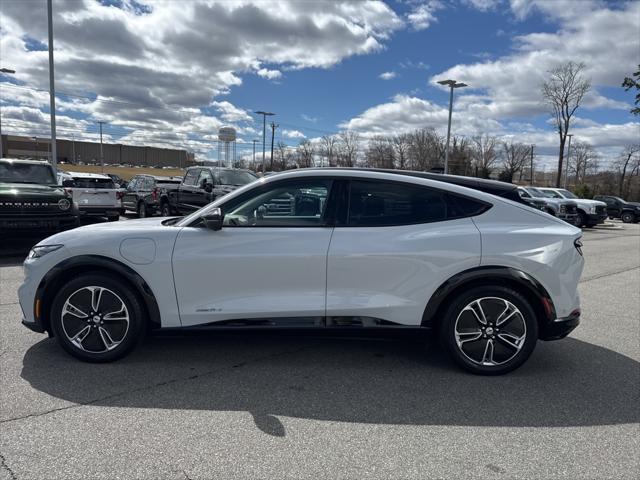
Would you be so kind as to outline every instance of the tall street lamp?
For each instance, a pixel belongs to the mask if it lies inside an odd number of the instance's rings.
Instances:
[[[3,158],[3,146],[1,130],[1,114],[0,116],[0,159]],[[7,68],[0,68],[0,73],[7,74],[15,74],[15,70]]]
[[[265,170],[265,161],[266,139],[266,117],[275,115],[275,114],[271,112],[261,111],[257,111],[253,113],[255,113],[263,116],[263,137],[262,141],[263,145],[262,160],[262,165],[263,173]]]
[[[54,74],[54,63],[53,40],[52,0],[47,0],[48,22],[48,43],[49,65],[49,80],[50,86],[49,90],[50,102],[51,146],[51,150],[50,161],[54,168],[57,169],[57,151],[56,134],[55,97]]]
[[[444,174],[448,174],[448,169],[449,147],[450,141],[451,121],[452,115],[453,93],[454,88],[460,88],[468,86],[467,84],[461,82],[457,82],[454,80],[449,79],[447,80],[438,81],[437,83],[442,85],[446,85],[450,87],[450,97],[449,112],[448,121],[447,138],[445,154]]]

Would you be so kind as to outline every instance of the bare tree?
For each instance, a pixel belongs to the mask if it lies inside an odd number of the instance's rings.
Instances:
[[[583,71],[586,67],[584,63],[577,63],[570,61],[565,64],[557,67],[549,71],[549,79],[542,84],[542,94],[546,102],[550,106],[558,133],[560,141],[556,187],[560,187],[561,177],[563,169],[564,148],[571,121],[584,96],[591,89],[591,81],[583,77]]]
[[[321,137],[321,155],[327,159],[327,164],[332,167],[336,166],[336,151],[337,137],[334,135],[326,135]]]
[[[598,161],[598,156],[596,151],[590,144],[583,142],[575,142],[572,146],[570,155],[567,159],[569,170],[575,178],[575,184],[577,185],[584,184],[587,174],[592,172],[597,165]]]
[[[314,164],[315,146],[307,139],[303,139],[300,143],[297,148],[298,163],[301,168],[308,168],[313,166]]]
[[[444,140],[433,128],[429,129],[418,129],[407,135],[409,144],[407,153],[408,157],[408,165],[410,169],[415,170],[425,171],[437,165],[441,165],[444,154],[445,145]]]
[[[274,154],[274,164],[273,171],[282,171],[293,166],[293,162],[294,152],[292,148],[286,145],[286,143],[279,141],[277,144],[275,153]]]
[[[380,135],[376,135],[369,140],[365,154],[368,167],[393,169],[395,161],[393,147],[392,143],[389,138]]]
[[[360,138],[358,133],[353,131],[346,131],[341,133],[338,135],[337,148],[337,162],[339,166],[348,167],[356,166],[358,153]]]
[[[522,143],[510,141],[512,142],[502,142],[501,149],[501,156],[503,167],[503,171],[501,175],[501,180],[511,183],[516,172],[522,172],[525,165],[529,160],[530,147]]]
[[[498,158],[498,141],[496,137],[490,136],[487,134],[472,137],[472,156],[476,171],[476,176],[483,178],[489,178],[493,168]]]
[[[627,145],[622,154],[621,159],[618,163],[619,176],[618,187],[618,195],[623,196],[624,192],[625,178],[627,175],[628,170],[634,171],[634,163],[639,163],[640,163],[640,143],[635,145]],[[634,156],[637,161],[634,162]]]
[[[403,170],[407,169],[408,157],[409,150],[410,146],[410,138],[409,134],[403,133],[392,136],[391,141],[397,163],[397,168]]]

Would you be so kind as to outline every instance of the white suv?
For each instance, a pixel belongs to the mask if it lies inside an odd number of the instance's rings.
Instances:
[[[475,190],[417,176],[352,169],[311,169],[285,173],[254,181],[184,218],[154,218],[88,226],[50,237],[34,247],[25,262],[25,281],[18,291],[26,327],[55,336],[63,348],[80,359],[97,362],[119,359],[135,346],[147,327],[158,329],[284,328],[354,330],[438,331],[444,345],[463,368],[478,374],[501,374],[517,368],[530,356],[538,339],[549,340],[565,337],[579,322],[580,310],[577,286],[583,267],[579,230],[547,214],[512,201]],[[286,201],[291,208],[275,209],[269,206]]]
[[[117,221],[124,212],[122,205],[122,193],[110,177],[106,175],[90,173],[66,172],[61,178],[63,187],[73,196],[73,201],[78,205],[79,211],[81,216],[94,216],[107,217],[109,221]]]

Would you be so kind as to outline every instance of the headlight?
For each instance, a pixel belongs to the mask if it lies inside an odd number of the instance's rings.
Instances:
[[[39,258],[49,253],[59,249],[64,246],[60,244],[54,245],[48,245],[34,246],[30,251],[26,259],[34,259]]]
[[[596,213],[596,208],[598,208],[594,205],[590,207],[589,210],[590,213]]]

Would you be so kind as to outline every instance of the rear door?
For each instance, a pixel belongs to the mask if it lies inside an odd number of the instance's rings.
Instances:
[[[118,203],[114,181],[108,178],[90,177],[80,177],[78,176],[74,178],[73,199],[77,202],[80,208],[97,207],[119,207]]]
[[[464,218],[469,211],[487,209],[486,204],[476,203],[472,200],[420,185],[403,182],[353,179],[348,186],[346,208],[334,230],[327,260],[327,317],[357,317],[369,322],[386,321],[401,325],[419,325],[428,300],[437,288],[452,275],[481,264],[480,235],[471,218]]]

